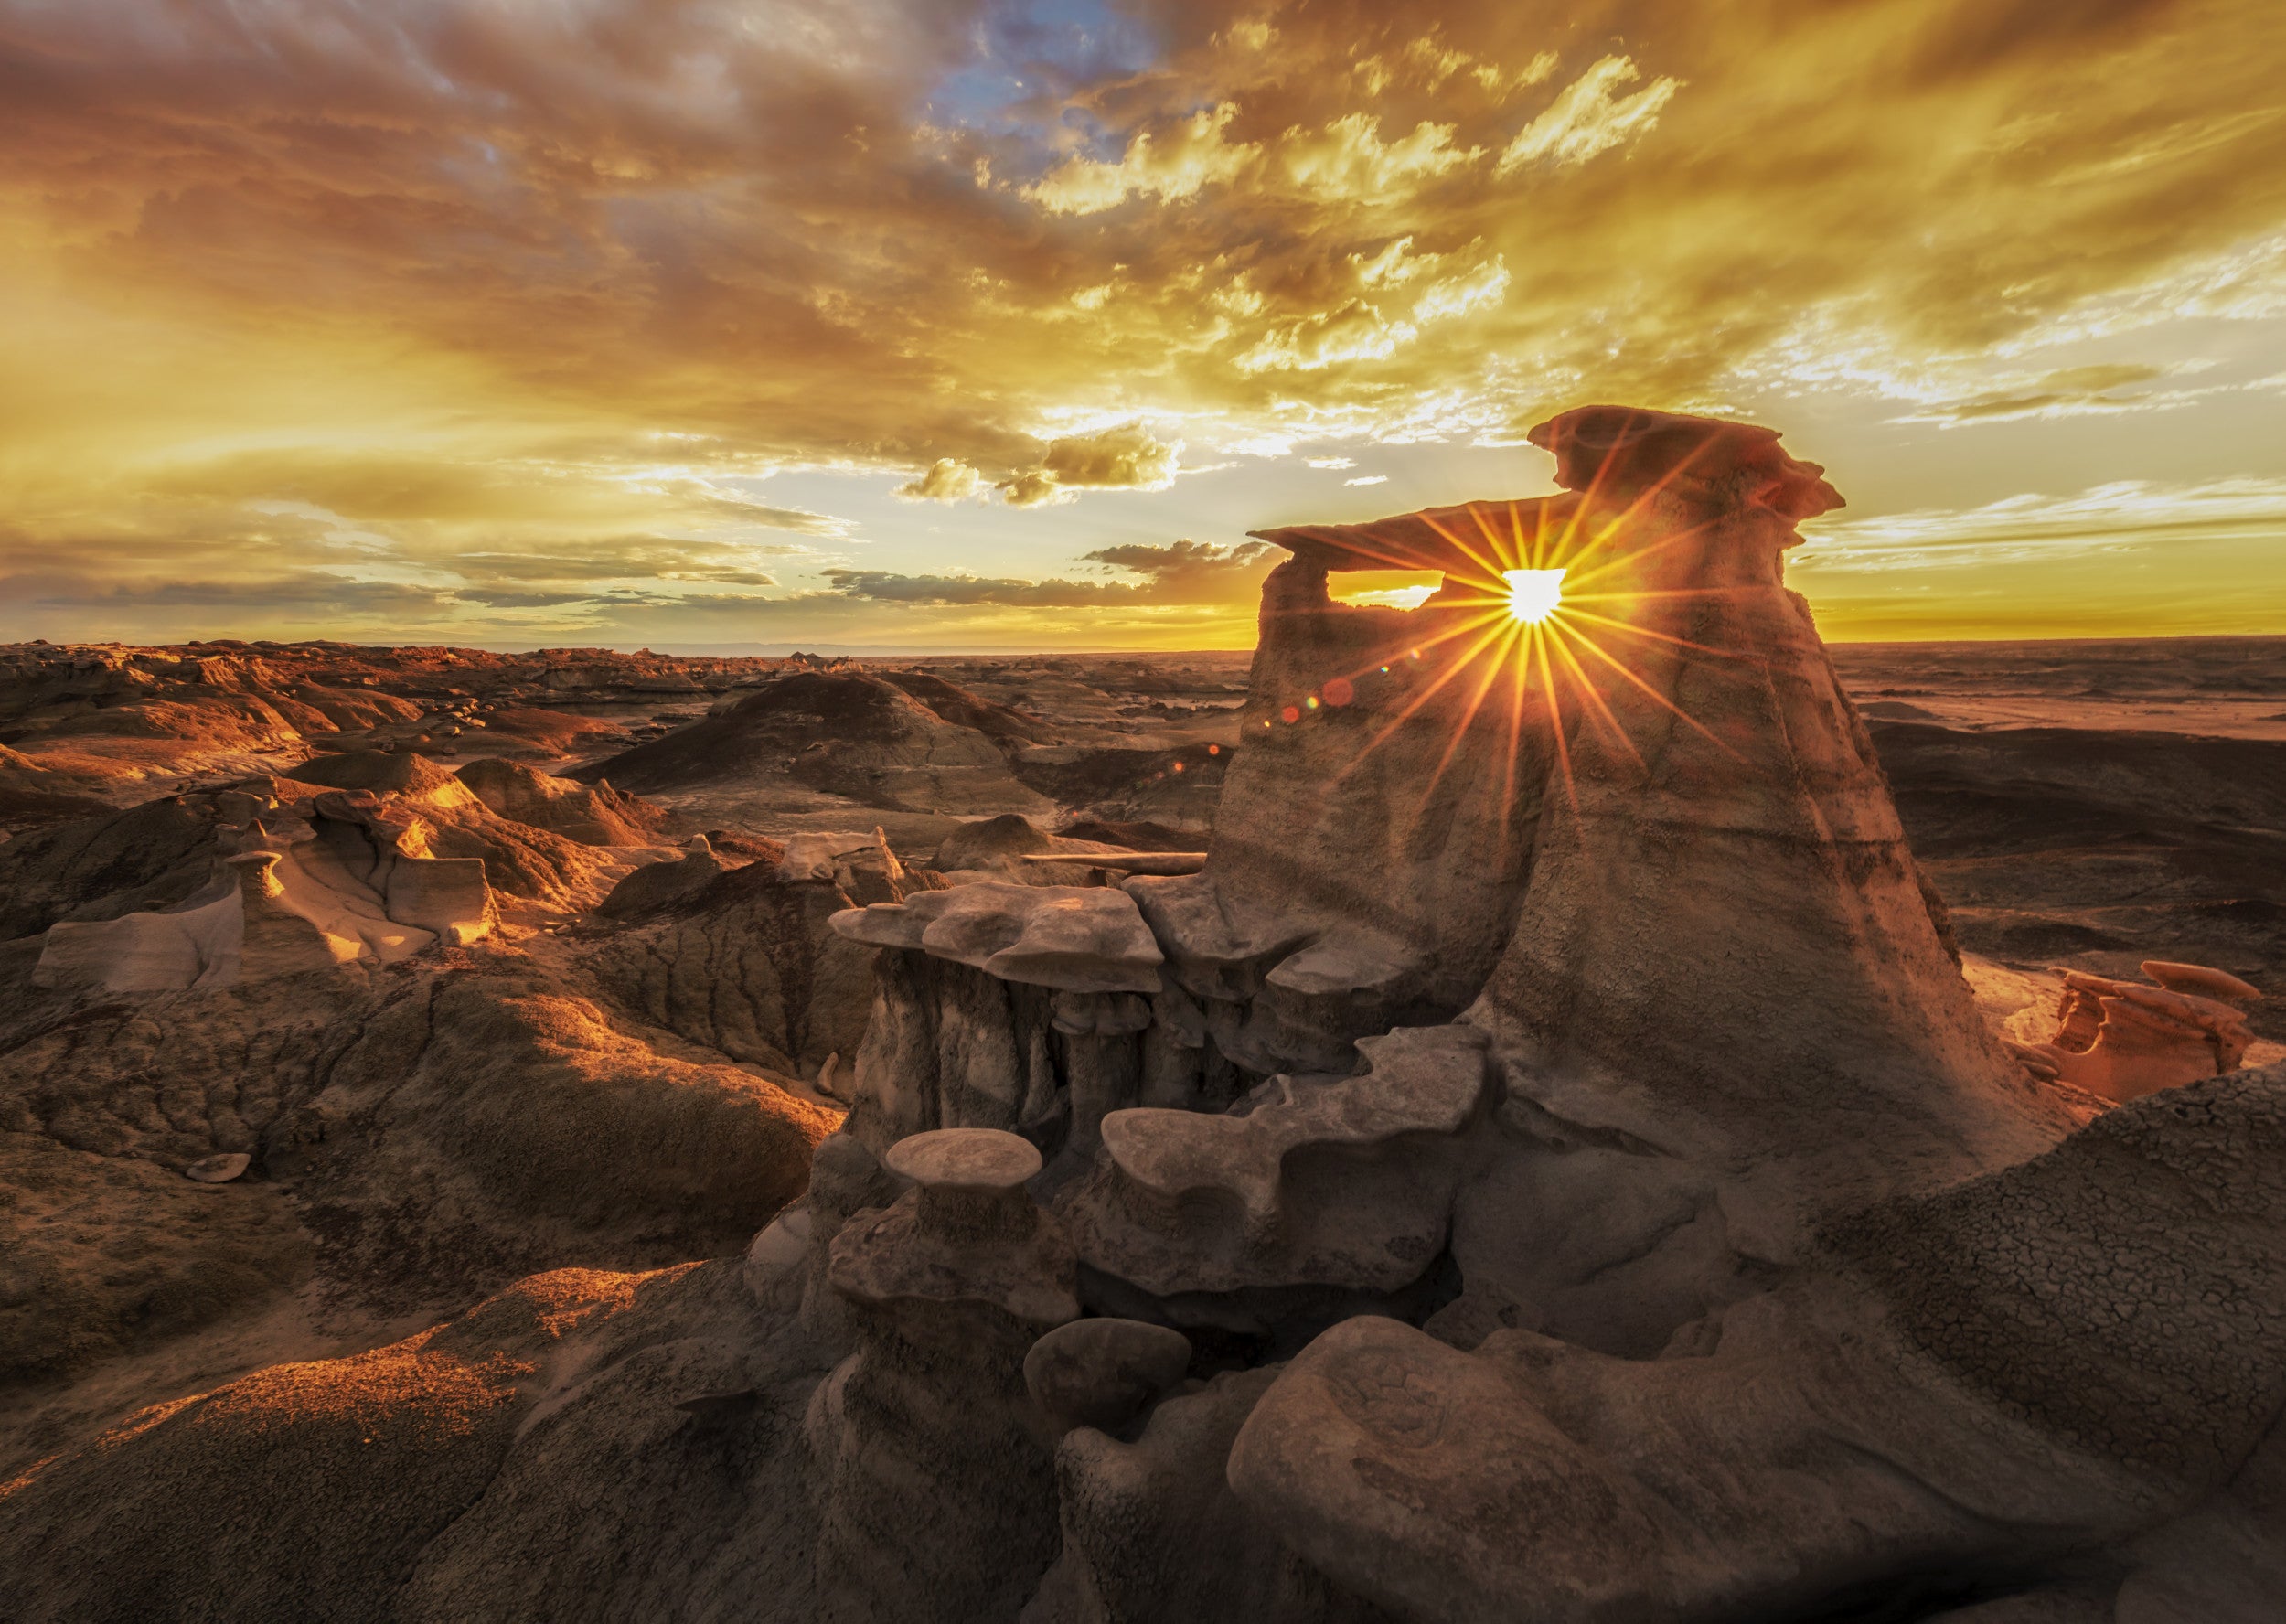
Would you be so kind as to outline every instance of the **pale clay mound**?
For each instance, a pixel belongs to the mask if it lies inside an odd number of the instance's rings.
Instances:
[[[871,824],[686,841],[626,789],[742,783],[762,798],[910,808],[1067,772],[1027,712],[970,689],[807,665],[575,783],[496,760],[451,777],[401,754],[164,803],[0,846],[18,939],[0,948],[5,1146],[42,1248],[0,1315],[19,1393],[305,1298],[423,1319],[385,1345],[177,1389],[90,1437],[96,1405],[18,1406],[46,1429],[0,1490],[0,1557],[24,1619],[636,1618],[871,1620],[1958,1620],[1977,1624],[2270,1620],[2286,1572],[2286,1069],[2248,1023],[2259,986],[2175,957],[2048,974],[1959,954],[1858,715],[1780,566],[1797,522],[1840,499],[1766,429],[1593,407],[1542,425],[1566,494],[1266,534],[1293,555],[1268,581],[1252,687],[1214,769],[1222,800],[1206,855],[1125,881],[1116,843],[979,817],[915,868]],[[1478,613],[1456,542],[1479,524],[1594,536],[1630,678],[1605,683],[1599,720],[1525,691],[1518,716],[1406,655]],[[1393,562],[1452,571],[1443,593],[1412,614],[1334,604],[1328,572]],[[208,944],[188,983],[161,979],[169,930]],[[856,718],[848,739],[789,749],[833,705]],[[179,1172],[240,1152],[256,1176],[202,1185]],[[475,858],[482,895],[417,878]]]

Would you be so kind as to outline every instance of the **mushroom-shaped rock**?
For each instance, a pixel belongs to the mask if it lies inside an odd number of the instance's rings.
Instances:
[[[902,902],[839,912],[828,923],[844,937],[877,946],[913,949],[983,970],[1001,979],[1080,993],[1158,993],[1162,954],[1133,900],[1122,891],[1103,887],[1026,886],[988,881],[940,892],[918,892]]]
[[[915,1182],[885,1211],[858,1213],[830,1243],[829,1283],[847,1302],[858,1348],[814,1397],[806,1427],[823,1467],[824,1491],[817,1549],[820,1617],[832,1620],[1012,1619],[1053,1555],[1058,1539],[1051,1460],[1023,1380],[1023,1357],[1042,1333],[1077,1317],[1074,1256],[1058,1223],[1034,1205],[1023,1184],[1041,1164],[1030,1142],[989,1129],[946,1129],[911,1136],[891,1150],[890,1170]]]
[[[882,1161],[890,1171],[913,1181],[914,1186],[882,1213],[857,1217],[833,1240],[830,1281],[849,1300],[878,1309],[936,1304],[988,1306],[1014,1321],[1043,1330],[1077,1316],[1073,1251],[1061,1227],[1036,1207],[1023,1184],[1042,1166],[1037,1148],[1016,1135],[983,1128],[950,1128],[913,1135],[893,1146]],[[939,1320],[924,1312],[905,1330],[917,1339]]]
[[[917,1188],[919,1226],[934,1237],[956,1241],[1024,1234],[1032,1220],[1031,1203],[1024,1183],[1042,1170],[1042,1159],[1036,1147],[1018,1136],[992,1129],[947,1127],[910,1137],[892,1147],[881,1160],[890,1171],[911,1181]]]
[[[1558,485],[1576,491],[1600,486],[1618,495],[1661,488],[1716,504],[1763,507],[1791,521],[1811,518],[1845,505],[1837,491],[1823,479],[1823,466],[1794,458],[1780,449],[1778,431],[1725,420],[1613,405],[1590,405],[1564,412],[1529,430],[1530,442],[1554,454]]]
[[[1742,422],[1636,408],[1594,405],[1564,412],[1531,429],[1528,439],[1556,456],[1556,482],[1565,489],[1620,502],[1653,491],[1686,503],[1732,509],[1762,508],[1790,523],[1845,506],[1820,465],[1794,458],[1779,448],[1779,432]],[[1482,510],[1508,508],[1507,502],[1471,502],[1351,526],[1301,525],[1249,532],[1335,570],[1445,569],[1472,560],[1484,537]]]
[[[1467,1026],[1406,1029],[1357,1043],[1371,1069],[1356,1077],[1273,1079],[1277,1095],[1241,1116],[1148,1107],[1114,1111],[1101,1122],[1105,1155],[1062,1206],[1083,1260],[1094,1268],[1160,1295],[1301,1284],[1393,1291],[1418,1278],[1444,1245],[1459,1164],[1458,1138],[1478,1117],[1490,1084],[1484,1039]]]
[[[1082,1426],[1115,1432],[1131,1419],[1145,1405],[1182,1380],[1193,1353],[1189,1339],[1171,1328],[1127,1319],[1092,1318],[1075,1320],[1049,1331],[1028,1352],[1023,1366],[1027,1388],[1058,1436]]]

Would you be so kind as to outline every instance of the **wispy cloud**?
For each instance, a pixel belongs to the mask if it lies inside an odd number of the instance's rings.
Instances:
[[[1805,529],[1811,539],[1790,557],[1827,568],[1905,568],[1962,558],[1971,550],[2001,550],[2014,556],[2126,545],[2156,546],[2190,540],[2276,540],[2286,546],[2286,478],[2241,477],[2189,486],[2131,480],[2102,484],[2071,495],[2023,494],[1969,509],[1923,509],[1879,518],[1815,521]]]

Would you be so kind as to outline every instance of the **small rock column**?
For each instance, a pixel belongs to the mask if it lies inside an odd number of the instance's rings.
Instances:
[[[888,1208],[855,1214],[832,1243],[828,1280],[848,1305],[859,1348],[821,1385],[807,1422],[826,1486],[817,1552],[820,1616],[830,1620],[967,1621],[1013,1619],[1059,1550],[1057,1503],[1048,1432],[1024,1386],[1024,1357],[1043,1332],[1079,1317],[1074,1248],[1059,1224],[1034,1203],[1024,1184],[1042,1167],[1038,1151],[1024,1138],[997,1130],[955,1128],[913,1135],[889,1149],[883,1164],[914,1185]]]

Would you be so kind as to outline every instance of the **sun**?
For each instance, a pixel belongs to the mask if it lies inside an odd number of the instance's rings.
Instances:
[[[1547,620],[1557,609],[1563,600],[1564,568],[1548,569],[1521,569],[1503,572],[1501,576],[1509,584],[1508,612],[1515,621],[1536,625]]]

